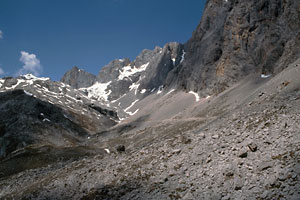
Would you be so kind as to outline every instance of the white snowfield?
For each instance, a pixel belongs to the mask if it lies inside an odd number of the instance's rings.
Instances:
[[[91,86],[91,87],[86,88],[82,88],[79,90],[88,92],[88,96],[89,98],[93,98],[99,100],[108,101],[108,97],[111,93],[113,91],[109,90],[107,92],[107,87],[110,85],[111,81],[110,82],[104,83],[100,83],[98,82]]]
[[[122,68],[119,72],[120,73],[118,77],[119,80],[124,80],[122,79],[129,78],[130,80],[130,76],[131,76],[137,73],[142,72],[146,70],[149,64],[149,62],[137,68],[135,65],[133,68],[130,66],[126,66]]]

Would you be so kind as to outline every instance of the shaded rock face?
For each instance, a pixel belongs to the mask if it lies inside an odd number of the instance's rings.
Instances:
[[[30,144],[39,143],[43,141],[49,144],[50,143],[57,145],[69,145],[78,142],[88,134],[87,131],[64,116],[64,111],[60,108],[52,104],[40,100],[32,96],[27,95],[23,90],[13,90],[15,91],[4,92],[0,93],[0,134],[0,158],[4,157],[14,151]]]
[[[116,120],[119,120],[117,113],[114,111],[109,109],[103,108],[99,106],[93,104],[89,104],[91,105],[87,105],[91,108],[95,110],[101,114],[105,116],[109,117]]]
[[[300,27],[299,21],[300,17],[300,2],[292,0],[258,0],[244,1],[230,0],[226,1],[222,0],[209,0],[206,4],[206,8],[201,21],[195,32],[185,46],[187,52],[183,63],[174,69],[170,74],[166,82],[168,84],[175,84],[179,87],[187,90],[202,91],[202,93],[218,93],[250,73],[272,74],[282,70],[288,64],[293,62],[299,55],[297,48],[299,44],[300,35],[299,31]]]
[[[47,78],[38,78],[31,75],[26,75],[15,78],[9,78],[1,79],[0,92],[0,159],[5,158],[10,155],[15,151],[29,146],[50,145],[61,147],[67,147],[81,145],[89,137],[96,133],[107,129],[117,124],[118,120],[118,116],[116,112],[97,102],[92,101],[79,91],[67,85],[60,82],[54,82]]]
[[[65,83],[71,86],[76,89],[84,87],[88,87],[92,85],[96,82],[96,76],[87,72],[84,71],[75,66],[71,69],[71,70],[65,73],[61,80],[61,82]]]
[[[164,46],[160,51],[159,49],[159,55],[152,58],[150,63],[149,68],[144,78],[141,82],[141,83],[140,87],[144,89],[151,90],[154,88],[158,88],[159,86],[163,85],[169,72],[176,66],[181,62],[183,51],[184,53],[183,46],[183,45],[178,43],[172,42],[174,43],[169,43]],[[158,49],[155,50],[158,51]]]

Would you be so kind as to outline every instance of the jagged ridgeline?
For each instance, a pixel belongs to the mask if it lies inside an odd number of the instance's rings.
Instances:
[[[145,50],[132,62],[128,59],[114,60],[102,69],[96,77],[74,68],[63,77],[62,81],[76,88],[81,88],[94,82],[106,83],[111,82],[106,91],[112,91],[109,96],[109,100],[115,100],[130,90],[129,86],[137,88],[137,93],[144,89],[148,92],[161,86],[177,88],[200,93],[204,95],[220,93],[246,76],[253,73],[268,75],[276,74],[299,57],[298,47],[299,43],[299,1],[267,0],[253,0],[249,1],[223,0],[212,1],[207,1],[204,13],[200,23],[189,41],[183,45],[176,43],[167,44],[163,49],[157,48],[153,51]],[[149,66],[145,66],[149,62]]]
[[[218,200],[239,199],[299,199],[300,193],[299,115],[300,111],[300,0],[208,0],[200,23],[185,44],[171,42],[162,47],[156,47],[152,50],[144,50],[132,61],[127,58],[114,60],[99,69],[99,74],[95,75],[86,72],[78,67],[74,67],[57,82],[31,75],[24,75],[17,77],[0,78],[0,199],[214,199]]]

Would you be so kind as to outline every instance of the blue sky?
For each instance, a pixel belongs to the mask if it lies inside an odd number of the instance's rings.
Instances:
[[[96,75],[102,67],[114,59],[129,57],[132,61],[143,49],[152,49],[156,46],[162,46],[168,42],[177,41],[183,43],[189,39],[200,21],[206,0],[0,0],[0,77],[9,76],[30,72],[40,76],[45,76],[58,81],[67,70],[71,69],[74,65]]]

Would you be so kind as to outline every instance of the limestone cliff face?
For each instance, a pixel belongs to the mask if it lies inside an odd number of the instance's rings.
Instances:
[[[205,94],[221,92],[229,86],[251,73],[266,74],[276,73],[300,56],[297,47],[300,43],[300,1],[296,0],[251,0],[247,1],[229,0],[207,0],[206,7],[201,21],[191,38],[185,45],[186,54],[184,62],[176,67],[169,75],[166,84],[175,84],[180,88],[187,90],[193,90]]]

